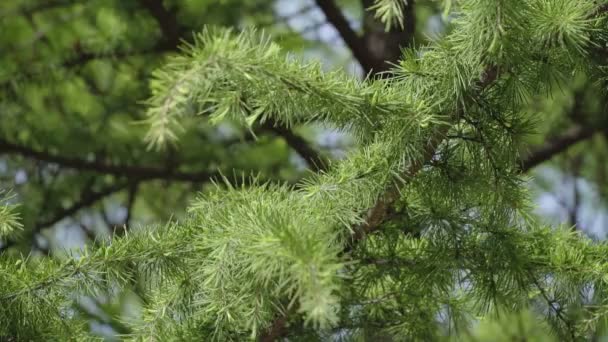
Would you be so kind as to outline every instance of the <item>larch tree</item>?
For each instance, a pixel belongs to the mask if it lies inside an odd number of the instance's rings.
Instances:
[[[183,33],[201,24],[187,9],[190,3],[141,0],[132,3],[117,1],[75,5],[68,1],[25,1],[10,8],[3,20],[25,38],[0,37],[16,54],[4,59],[0,151],[9,156],[4,165],[16,175],[37,175],[3,192],[0,214],[0,339],[9,341],[118,339],[155,341],[258,340],[263,341],[598,340],[608,333],[608,245],[584,235],[576,205],[563,225],[552,225],[539,218],[530,191],[529,170],[567,150],[573,157],[566,160],[575,178],[595,183],[602,194],[605,174],[608,31],[608,2],[588,0],[529,0],[361,1],[360,33],[334,1],[318,0],[313,4],[333,26],[366,76],[361,79],[338,68],[330,72],[319,62],[289,52],[303,37],[261,27],[272,11],[269,1],[200,1],[210,8],[207,21],[232,28],[207,27],[192,36]],[[299,133],[313,126],[346,133],[355,142],[342,159],[325,155]],[[40,232],[71,217],[92,241],[78,248],[48,248]],[[123,222],[117,225],[97,202],[113,194],[122,194]],[[443,31],[423,38],[418,28],[431,12],[443,21]],[[135,315],[110,306],[128,293],[137,296]],[[103,337],[91,329],[91,320],[105,320],[114,333]],[[47,26],[59,20],[76,20],[67,32],[55,32]],[[91,227],[99,217],[108,225],[110,238],[103,238]],[[288,160],[293,149],[310,169],[304,172]],[[80,30],[108,34],[100,39],[82,39]],[[46,41],[36,50],[19,44],[33,40]],[[134,202],[143,213],[132,223]],[[133,79],[150,74],[149,86]],[[148,29],[161,34],[157,41],[149,39]],[[110,52],[102,51],[106,40],[113,41]],[[121,26],[126,19],[136,23],[128,30]],[[239,4],[245,13],[235,14],[230,8]],[[582,150],[570,149],[578,142],[588,143]],[[143,105],[132,98],[146,95]],[[229,147],[242,145],[236,154]]]

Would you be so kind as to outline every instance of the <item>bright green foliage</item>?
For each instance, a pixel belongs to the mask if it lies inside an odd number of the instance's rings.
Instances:
[[[197,120],[181,123],[190,130],[180,136],[179,146],[197,146],[197,148],[168,148],[163,151],[147,150],[145,138],[150,126],[141,123],[146,119],[145,100],[151,96],[148,81],[152,71],[161,66],[167,56],[178,54],[180,39],[192,41],[192,32],[202,31],[203,24],[235,27],[243,25],[261,26],[275,37],[291,37],[291,44],[301,45],[302,40],[278,26],[267,27],[274,19],[270,2],[262,3],[258,0],[177,0],[171,1],[73,0],[0,0],[0,154],[0,189],[12,189],[21,214],[23,227],[10,237],[9,254],[29,253],[32,246],[44,249],[61,249],[62,245],[55,237],[57,226],[74,225],[82,218],[94,219],[86,224],[101,238],[107,238],[115,225],[122,226],[122,219],[113,217],[117,209],[132,208],[129,223],[134,226],[164,221],[185,215],[187,205],[210,178],[221,173],[231,178],[235,175],[259,173],[261,179],[294,182],[306,171],[293,165],[291,149],[280,136],[267,130],[256,130],[257,141],[245,130],[225,122],[219,128]],[[171,40],[165,37],[158,20],[145,5],[156,2],[167,4],[169,14],[179,17],[177,30],[179,35]],[[86,199],[109,192],[71,215],[60,215]],[[158,176],[149,177],[139,172],[122,172],[129,169],[155,169]],[[77,167],[56,161],[56,157],[79,162]],[[97,164],[113,166],[115,171],[101,170]],[[188,179],[171,176],[179,173],[195,175]],[[103,216],[104,210],[111,219],[107,226]],[[93,233],[89,242],[96,240]]]
[[[547,335],[547,325],[529,312],[527,311],[519,314],[505,314],[494,320],[485,320],[481,322],[475,333],[463,339],[466,341],[495,341],[499,342],[506,341],[522,340],[535,341],[552,341],[551,337]],[[498,331],[502,332],[499,334],[495,333]]]
[[[316,121],[327,123],[343,129],[350,128],[360,135],[366,135],[382,122],[387,113],[399,111],[399,103],[390,90],[380,85],[365,85],[338,72],[323,73],[318,63],[305,64],[287,59],[278,46],[266,38],[247,33],[236,36],[228,32],[214,34],[206,32],[199,35],[194,44],[181,55],[170,60],[165,68],[158,70],[152,83],[153,97],[150,101],[149,121],[152,128],[147,137],[151,145],[160,146],[177,138],[176,131],[180,129],[177,116],[192,113],[207,114],[214,123],[228,118],[251,125],[255,122],[264,122],[270,117],[289,127],[295,124]]]
[[[533,129],[534,115],[528,111],[531,98],[549,93],[565,82],[580,76],[599,81],[605,77],[593,49],[605,45],[606,15],[595,1],[537,0],[461,0],[452,5],[459,12],[451,33],[431,46],[408,51],[390,79],[370,79],[360,82],[338,72],[322,73],[318,64],[307,64],[285,57],[277,46],[254,33],[204,32],[195,43],[155,73],[147,120],[150,126],[148,142],[157,147],[179,138],[180,121],[195,113],[212,121],[232,120],[244,126],[269,120],[289,125],[314,121],[354,133],[359,145],[343,160],[334,163],[327,172],[317,173],[292,186],[257,182],[248,187],[218,186],[203,191],[190,207],[188,219],[130,233],[65,262],[33,262],[5,259],[0,264],[0,334],[27,339],[34,330],[42,336],[55,338],[81,332],[82,319],[70,316],[68,303],[75,293],[111,292],[137,279],[144,279],[142,320],[131,324],[130,338],[138,340],[242,340],[261,336],[284,318],[289,340],[388,340],[491,339],[488,330],[540,339],[584,340],[604,331],[608,310],[608,247],[567,229],[547,227],[534,219],[518,163],[521,142]],[[394,216],[360,234],[370,208],[388,197],[385,189],[397,189]],[[35,325],[51,316],[48,325]],[[544,322],[538,326],[529,325],[535,319]]]
[[[13,197],[10,193],[0,191],[0,200],[5,203],[0,207],[0,237],[4,238],[9,236],[17,230],[22,229],[22,224],[20,221],[19,215],[17,212],[17,205],[9,203]]]
[[[407,3],[407,0],[376,0],[373,6],[369,10],[375,11],[375,16],[383,22],[386,26],[387,30],[396,25],[403,27],[404,21],[403,11],[404,7]]]

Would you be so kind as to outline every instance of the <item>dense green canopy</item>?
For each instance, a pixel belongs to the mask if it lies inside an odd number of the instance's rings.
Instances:
[[[608,248],[592,216],[603,217],[608,179],[606,135],[608,3],[589,0],[389,0],[335,1],[175,0],[101,1],[21,0],[0,3],[0,170],[3,205],[0,209],[0,340],[132,339],[141,340],[484,340],[595,340],[607,334]],[[553,191],[565,214],[557,224],[539,214]]]

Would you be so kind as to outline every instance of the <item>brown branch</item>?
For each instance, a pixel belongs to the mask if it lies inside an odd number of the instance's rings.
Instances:
[[[384,23],[377,19],[373,11],[367,10],[374,4],[374,0],[361,0],[362,5],[365,10],[363,14],[363,22],[364,34],[362,38],[365,49],[374,61],[374,63],[370,69],[364,67],[365,72],[377,74],[382,73],[382,77],[390,77],[390,74],[383,74],[401,59],[403,49],[408,47],[412,44],[416,26],[415,4],[413,0],[407,0],[402,9],[404,27],[394,27],[387,31]]]
[[[88,161],[88,160],[55,155],[48,152],[37,151],[28,147],[18,145],[7,141],[0,138],[0,154],[6,154],[19,155],[23,157],[55,164],[67,168],[84,171],[107,174],[126,177],[131,180],[136,181],[159,179],[190,182],[205,182],[220,175],[216,172],[201,171],[195,172],[183,172],[159,168],[134,165],[125,165],[109,164],[99,161]]]
[[[319,152],[312,148],[306,140],[285,127],[273,122],[264,124],[264,128],[271,131],[284,138],[288,145],[296,151],[307,163],[310,169],[315,172],[323,171],[327,170],[328,162]]]
[[[366,72],[373,69],[376,64],[376,61],[367,49],[363,41],[351,27],[348,21],[339,8],[333,0],[316,0],[316,3],[323,12],[328,20],[337,30],[344,41],[351,51],[353,55],[362,66]]]
[[[139,0],[139,3],[150,12],[150,13],[156,20],[159,25],[163,35],[164,41],[163,46],[169,49],[176,49],[179,45],[181,40],[180,37],[180,31],[175,13],[166,9],[163,4],[163,0]]]
[[[406,25],[403,29],[395,32],[385,32],[382,24],[378,33],[378,22],[367,18],[373,23],[366,28],[366,41],[376,44],[380,43],[384,47],[379,51],[375,52],[379,55],[375,57],[371,55],[372,49],[364,43],[350,28],[346,20],[333,1],[329,0],[317,0],[317,4],[321,7],[328,19],[336,28],[340,32],[344,31],[343,37],[364,69],[372,72],[375,65],[377,72],[385,71],[386,62],[396,63],[400,57],[400,49],[410,44],[414,33],[414,15],[413,1],[404,6]],[[370,209],[366,221],[354,232],[353,241],[361,239],[365,233],[383,221],[388,212],[389,207],[395,202],[399,195],[399,185],[392,183],[378,200],[375,206]],[[413,163],[402,175],[401,179],[409,179],[419,172],[426,163],[430,161],[439,145],[443,140],[450,127],[447,125],[439,128],[429,140],[424,148],[423,158]],[[490,67],[480,82],[482,88],[492,83],[497,76],[497,70]],[[363,0],[362,3],[365,9],[372,4],[369,0]],[[379,68],[378,61],[385,66]],[[357,54],[363,54],[360,59]],[[352,40],[352,45],[347,42]]]
[[[281,315],[275,320],[274,320],[272,324],[265,334],[262,335],[259,339],[260,342],[272,342],[277,340],[281,337],[285,335],[287,331],[287,320],[290,315]]]
[[[579,125],[569,128],[565,133],[550,140],[530,153],[522,160],[520,169],[522,172],[526,172],[545,161],[549,160],[558,154],[566,150],[577,143],[590,138],[597,132],[601,131],[601,127],[593,126],[577,126]]]
[[[36,223],[33,230],[35,234],[44,229],[50,227],[66,218],[71,216],[83,209],[91,206],[103,199],[125,189],[129,188],[131,183],[121,183],[119,184],[114,184],[98,191],[90,191],[90,189],[86,188],[82,191],[80,200],[76,202],[67,208],[63,208],[57,212],[49,219]],[[88,237],[95,241],[94,234],[81,223],[78,225],[84,230]],[[46,254],[50,253],[50,249],[39,245],[34,239],[34,245],[41,251]],[[17,243],[11,240],[7,240],[6,246],[2,246],[0,253],[7,248]]]
[[[373,232],[378,229],[381,224],[389,213],[389,209],[399,197],[400,190],[405,184],[393,182],[388,186],[384,192],[378,199],[376,203],[369,211],[366,220],[356,229],[350,243],[346,246],[345,251],[349,251],[358,241],[362,239],[368,234]],[[444,140],[451,126],[446,124],[437,128],[425,145],[422,158],[415,161],[400,175],[400,179],[408,180],[417,175],[421,171],[424,166],[428,164],[436,153],[439,146]],[[478,83],[478,89],[481,91],[486,88],[498,78],[498,71],[496,67],[488,67],[482,78]],[[460,117],[461,115],[457,114],[452,117]]]
[[[78,226],[81,230],[91,242],[96,243],[98,242],[97,235],[95,231],[93,229],[81,222],[80,223],[79,221]]]
[[[368,53],[376,53],[376,59],[381,64],[376,66],[376,73],[386,70],[388,63],[395,63],[399,60],[401,49],[410,44],[413,38],[415,27],[414,3],[412,1],[404,7],[405,26],[402,30],[395,32],[385,32],[384,26],[366,11],[364,15],[366,22],[365,42]],[[371,208],[364,223],[355,230],[352,243],[361,239],[369,231],[375,228],[385,219],[391,206],[397,199],[400,193],[400,186],[396,183],[392,183],[378,200],[375,206]],[[403,173],[401,178],[407,180],[417,174],[425,164],[429,162],[451,127],[446,125],[437,130],[424,147],[423,158],[416,161]],[[483,88],[488,85],[498,76],[496,68],[489,68],[480,84]],[[369,8],[374,2],[370,0],[362,0],[363,9]],[[350,244],[345,250],[351,249]],[[374,45],[381,45],[375,49]]]
[[[128,184],[123,183],[119,184],[114,184],[99,191],[86,193],[79,201],[66,208],[59,211],[49,219],[36,224],[35,231],[38,232],[43,229],[51,226],[67,217],[71,216],[82,209],[90,206],[102,199],[126,188]]]
[[[126,211],[127,209],[126,216],[124,222],[124,223],[127,228],[130,224],[133,213],[132,213],[135,202],[136,197],[139,187],[139,183],[135,183],[130,186],[130,187],[128,196],[126,204]]]
[[[124,219],[121,223],[112,223],[107,215],[106,211],[102,209],[102,216],[109,229],[113,234],[115,236],[123,236],[129,228],[132,216],[133,207],[135,202],[139,186],[139,182],[135,182],[128,186],[128,193],[126,202],[124,206],[126,210],[126,215]]]

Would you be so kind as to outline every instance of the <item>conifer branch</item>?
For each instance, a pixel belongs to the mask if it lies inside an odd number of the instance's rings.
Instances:
[[[527,155],[521,162],[521,172],[526,172],[538,165],[552,158],[556,155],[568,149],[575,144],[592,137],[603,128],[596,126],[582,126],[576,125],[567,130],[565,133],[550,140]],[[360,240],[367,234],[377,229],[384,220],[392,203],[398,199],[399,195],[399,186],[395,183],[389,187],[385,193],[385,197],[379,199],[377,204],[368,212],[368,217],[364,224],[357,229],[353,237],[354,242]],[[408,179],[414,176],[433,156],[437,147],[441,142],[450,128],[445,126],[445,130],[438,132],[434,138],[439,140],[430,140],[430,142],[425,150],[425,157],[422,163],[418,164],[413,164],[403,176],[402,174],[402,179]],[[486,77],[481,81],[480,88],[484,88],[497,78],[496,69],[490,70]],[[347,251],[352,247],[348,246]]]
[[[391,182],[384,192],[378,199],[375,205],[370,209],[364,222],[355,229],[352,238],[345,248],[345,252],[350,251],[353,247],[356,244],[368,234],[372,233],[379,228],[389,214],[390,207],[398,200],[401,192],[401,188],[406,184],[400,184],[396,182]],[[439,146],[444,140],[451,127],[450,125],[444,125],[436,129],[435,133],[429,138],[424,149],[422,158],[416,160],[400,175],[399,179],[408,180],[415,176],[423,167],[429,163],[435,154]],[[492,66],[487,68],[478,84],[479,93],[486,88],[498,78],[498,67]],[[460,113],[455,113],[454,118],[462,116]]]
[[[545,289],[539,282],[536,278],[533,273],[529,272],[529,276],[532,282],[538,290],[545,301],[550,310],[554,312],[557,318],[562,321],[567,328],[571,338],[574,342],[576,339],[576,334],[575,329],[572,323],[569,319],[565,317],[562,311],[562,308],[559,307],[559,303],[555,300],[550,298]]]
[[[446,135],[451,128],[451,123],[437,126],[424,146],[422,156],[410,161],[410,165],[396,178],[403,181],[400,185],[393,182],[386,188],[369,211],[363,224],[359,225],[344,248],[344,252],[350,252],[356,244],[366,236],[378,229],[386,217],[389,210],[395,202],[399,199],[403,184],[416,175],[429,163],[436,154]],[[500,23],[498,27],[494,27],[495,33],[485,37],[480,47],[480,41],[470,40],[471,45],[466,46],[477,54],[476,58],[495,51],[498,38],[504,31]],[[471,98],[475,98],[498,78],[498,66],[490,66],[482,74],[482,79],[473,86],[474,93]],[[574,4],[572,9],[579,10],[568,24],[576,28],[571,31],[591,29],[590,21],[580,19],[580,15],[588,9],[584,4],[579,7]],[[550,38],[553,34],[561,34],[562,26],[549,21],[549,23],[541,23],[539,31],[545,33],[544,39]],[[583,46],[587,46],[586,36],[583,34],[578,36],[572,35],[570,45],[565,48],[580,53]],[[465,111],[464,104],[457,100],[456,109],[449,116],[449,121],[455,121],[463,116]],[[281,325],[288,320],[284,317],[281,317],[270,324],[271,329],[269,333],[283,330]],[[412,69],[413,79],[422,68],[414,62],[408,65],[408,71]],[[496,11],[495,5],[490,2],[484,4],[489,12]],[[456,93],[468,92],[472,89],[456,89]],[[495,21],[496,17],[488,16],[490,26]],[[476,23],[482,27],[487,26],[483,19]],[[461,38],[465,41],[472,32],[465,33]],[[493,12],[500,20],[501,13]],[[457,71],[455,76],[461,77],[461,72]],[[466,81],[461,84],[468,88]],[[475,63],[479,60],[474,59]]]
[[[381,224],[387,217],[393,204],[399,199],[403,185],[405,184],[394,181],[389,184],[378,198],[373,206],[369,209],[364,222],[353,229],[354,232],[344,247],[342,254],[349,253],[354,247],[358,243],[367,235],[379,229]],[[451,127],[450,123],[445,123],[437,126],[423,147],[423,152],[421,157],[416,159],[400,174],[398,178],[406,181],[417,175],[431,160],[435,155],[440,145],[444,140]],[[494,82],[498,76],[498,68],[494,66],[490,66],[484,72],[481,79],[477,84],[477,88],[480,92]],[[271,323],[270,328],[266,333],[262,334],[260,340],[264,340],[270,334],[274,334],[285,330],[284,325],[289,321],[287,317],[281,316]],[[462,113],[454,113],[453,118],[460,117]]]
[[[160,49],[177,50],[181,39],[180,39],[178,23],[175,14],[164,8],[163,1],[159,0],[139,0],[142,5],[152,14],[159,24],[165,38],[166,44],[160,46]],[[269,126],[274,127],[273,131],[283,137],[289,146],[299,153],[303,159],[305,159],[313,170],[318,171],[325,168],[324,161],[319,152],[312,148],[308,142],[294,133],[288,128],[280,124],[269,121]]]
[[[392,205],[399,197],[401,187],[395,183],[391,183],[384,193],[370,210],[365,221],[356,229],[351,242],[346,246],[345,251],[351,250],[354,244],[378,228],[388,214],[389,210]],[[529,157],[523,164],[522,169],[526,170],[560,152],[567,148],[571,145],[596,133],[590,129],[575,128],[549,145],[545,146]],[[416,175],[431,159],[435,154],[438,147],[451,127],[445,126],[437,130],[436,134],[430,138],[424,150],[424,158],[415,162],[399,177],[406,180]],[[498,68],[495,66],[490,66],[484,73],[476,88],[480,93],[498,78]],[[608,5],[602,5],[587,18],[592,19],[604,14],[608,9]],[[461,114],[456,114],[452,117],[461,117]]]

